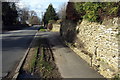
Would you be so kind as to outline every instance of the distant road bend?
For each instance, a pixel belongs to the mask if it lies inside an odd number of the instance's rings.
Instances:
[[[12,71],[12,70],[15,66],[18,62],[19,63],[26,51],[31,42],[34,37],[36,33],[39,28],[40,27],[34,26],[32,27],[26,28],[21,30],[9,31],[2,34],[2,38],[1,36],[0,39],[2,39],[2,77],[5,77],[8,73],[8,72]]]

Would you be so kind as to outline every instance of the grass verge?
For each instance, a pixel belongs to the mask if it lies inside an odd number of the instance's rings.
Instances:
[[[45,27],[44,26],[40,26],[39,32],[40,31],[46,31]]]
[[[27,57],[27,58],[22,69],[21,70],[20,75],[19,73],[19,78],[20,80],[25,77],[27,76],[29,79],[29,76],[35,78],[42,79],[42,78],[46,79],[47,78],[53,78],[51,79],[56,78],[59,80],[61,80],[61,76],[55,63],[54,59],[53,54],[49,45],[49,43],[47,39],[46,38],[44,39],[45,38],[39,40],[39,42],[40,44],[36,47],[31,48],[28,56]]]
[[[45,33],[46,29],[41,29],[38,31],[44,31]]]
[[[47,77],[47,78],[51,76],[52,72],[52,71],[54,68],[54,67],[50,62],[46,61],[45,60],[45,52],[43,46],[41,49],[41,53],[40,57],[38,61],[38,65],[40,69],[41,75],[44,79],[45,78]]]
[[[35,54],[34,54],[30,64],[30,72],[33,72],[34,70],[35,63],[37,58],[38,48],[39,47],[35,48]]]

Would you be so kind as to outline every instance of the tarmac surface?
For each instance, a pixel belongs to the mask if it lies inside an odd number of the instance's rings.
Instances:
[[[67,46],[64,44],[63,43],[58,32],[45,32],[43,33],[38,33],[38,35],[42,35],[40,36],[48,39],[51,46],[51,48],[55,58],[55,61],[60,72],[62,77],[65,78],[89,78],[93,79],[94,78],[96,80],[98,77],[98,79],[100,78],[105,78],[102,76],[96,71],[87,64],[87,62],[86,62],[74,52]],[[103,80],[105,79],[101,79]]]
[[[0,55],[2,55],[2,71],[1,70],[2,74],[2,77],[4,77],[15,68],[22,58],[26,51],[32,40],[39,28],[40,27],[33,26],[35,27],[30,27],[20,30],[10,31],[2,33],[2,36],[0,36],[0,39],[2,43],[2,54],[0,52]]]

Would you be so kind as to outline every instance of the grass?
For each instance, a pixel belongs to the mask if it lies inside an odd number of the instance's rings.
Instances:
[[[35,71],[36,67],[40,69],[37,70],[40,72],[40,75],[41,73],[43,78],[50,77],[53,73],[54,66],[50,63],[52,62],[46,61],[45,62],[44,53],[45,55],[44,48],[45,47],[41,47],[40,50],[40,55],[38,55],[38,48],[39,47],[35,48],[34,54],[31,60],[29,72],[32,73],[34,73],[34,69]]]
[[[44,61],[44,51],[42,46],[41,51],[41,55],[39,61],[40,68],[42,69],[43,67],[49,71],[50,71],[52,67],[48,62]]]
[[[45,61],[44,58],[44,50],[42,46],[41,50],[41,54],[38,62],[38,65],[40,69],[40,71],[43,75],[43,77],[49,76],[52,72],[53,68],[51,64],[50,63]]]
[[[47,59],[52,58],[50,56],[52,55],[45,53],[48,52],[44,50],[46,50],[46,47],[41,45],[43,44],[41,43],[39,47],[34,48],[34,52],[30,61],[29,66],[29,70],[28,70],[31,74],[32,72],[34,76],[35,75],[39,76],[43,78],[50,78],[54,77],[58,76],[56,77],[60,76],[58,72],[56,72],[57,70],[53,61],[52,63],[50,59],[50,61]]]
[[[30,72],[33,72],[36,60],[37,56],[38,48],[35,48],[35,52],[31,61],[30,66]]]
[[[46,31],[46,29],[41,29],[38,31]]]
[[[40,26],[39,32],[40,31],[46,31],[46,29],[44,29],[44,26]]]

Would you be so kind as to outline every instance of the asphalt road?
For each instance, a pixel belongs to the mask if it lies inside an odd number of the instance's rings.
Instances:
[[[35,27],[24,28],[26,29],[13,31],[6,32],[2,34],[2,37],[0,37],[0,40],[2,40],[2,77],[6,76],[9,72],[13,70],[15,67],[20,61],[25,53],[33,38],[39,28],[40,27],[35,26],[37,27],[33,26]]]

